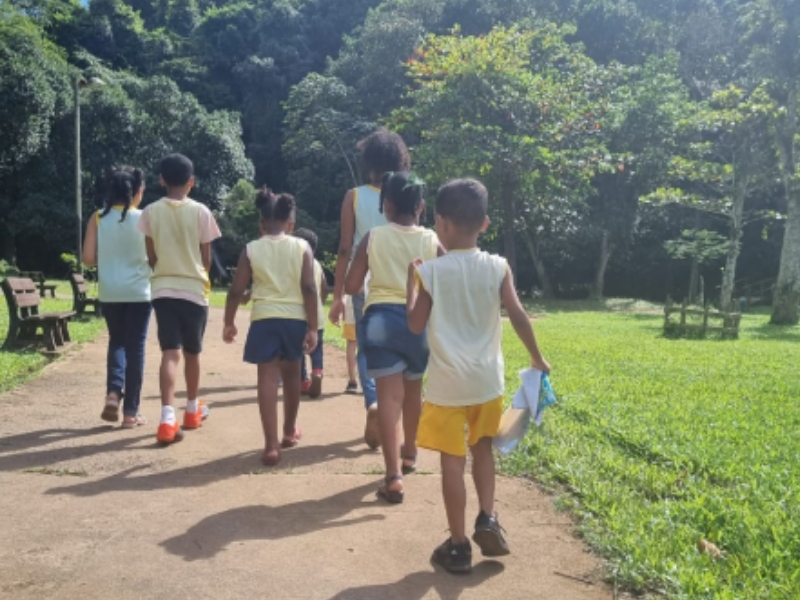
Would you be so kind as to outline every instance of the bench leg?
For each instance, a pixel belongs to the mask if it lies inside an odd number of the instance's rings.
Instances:
[[[4,349],[9,349],[16,345],[18,337],[20,326],[18,322],[14,321],[9,323],[9,328],[6,339],[3,346]]]
[[[51,352],[55,352],[57,345],[57,341],[55,337],[55,330],[54,323],[50,322],[46,322],[42,324],[43,337],[47,350]]]
[[[72,342],[71,337],[69,332],[68,325],[69,324],[67,319],[64,319],[59,322],[59,327],[61,332],[61,336],[64,342],[67,343]]]

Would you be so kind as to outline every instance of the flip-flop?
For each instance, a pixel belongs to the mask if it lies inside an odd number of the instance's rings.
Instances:
[[[119,421],[119,417],[120,400],[116,400],[106,399],[106,403],[103,410],[101,414],[101,419],[108,422],[115,423]]]
[[[405,446],[401,444],[400,451],[400,457],[402,462],[401,469],[403,475],[409,475],[416,472],[417,468],[416,462],[417,458],[417,455],[409,456],[411,455],[404,455],[405,450]],[[406,464],[407,460],[413,464]]]
[[[123,421],[121,425],[121,429],[133,429],[140,426],[146,425],[147,421],[145,417],[141,415],[137,415],[134,421],[126,422],[123,418]]]
[[[392,476],[388,476],[384,478],[384,484],[380,486],[376,493],[378,497],[383,499],[391,504],[402,504],[404,500],[404,490],[390,490],[389,485],[395,481],[401,481],[402,483],[403,477],[400,475],[394,475]]]
[[[297,446],[299,442],[302,437],[302,433],[301,429],[296,427],[293,434],[289,436],[284,435],[283,439],[281,443],[281,447],[285,449],[291,448]]]
[[[265,450],[263,454],[261,459],[263,464],[268,467],[272,467],[277,465],[281,459],[281,454],[280,449],[274,448],[270,450]]]

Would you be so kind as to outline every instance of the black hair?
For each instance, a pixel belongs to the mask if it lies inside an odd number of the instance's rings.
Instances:
[[[391,201],[397,215],[416,216],[419,208],[424,199],[425,183],[411,172],[404,171],[402,172],[392,172],[384,174],[380,197],[380,212],[384,213],[384,203],[387,198]]]
[[[480,181],[473,179],[456,179],[444,184],[438,191],[435,206],[436,214],[451,221],[458,227],[472,231],[479,230],[485,221],[488,210],[488,191]]]
[[[104,202],[104,207],[100,217],[102,218],[109,214],[113,206],[122,204],[124,208],[121,217],[120,222],[124,221],[130,208],[134,196],[139,192],[144,182],[144,174],[140,169],[127,166],[114,166],[109,171],[107,179],[107,186],[108,190]]]
[[[313,254],[316,254],[316,251],[318,243],[318,236],[312,231],[305,228],[301,228],[294,231],[293,235],[298,238],[305,240],[309,245]]]
[[[361,156],[362,165],[367,172],[381,175],[393,171],[408,171],[411,167],[411,162],[407,146],[400,135],[381,128],[358,142],[357,148]]]
[[[186,185],[194,175],[194,166],[191,160],[182,154],[171,154],[162,159],[160,169],[160,174],[167,186],[172,187],[180,187]]]
[[[274,194],[270,189],[265,186],[258,191],[255,203],[262,219],[266,221],[273,221],[286,222],[292,220],[295,210],[295,198],[291,195],[286,193]]]

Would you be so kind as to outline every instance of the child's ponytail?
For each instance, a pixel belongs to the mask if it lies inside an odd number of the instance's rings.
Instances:
[[[104,204],[104,208],[100,216],[102,218],[109,214],[109,213],[114,206],[122,205],[123,209],[120,222],[124,222],[132,203],[134,197],[142,187],[144,180],[144,174],[140,169],[127,166],[115,166],[110,169],[108,177],[108,192]]]
[[[292,220],[295,210],[295,198],[289,194],[283,193],[275,195],[270,189],[265,186],[259,190],[255,203],[262,219],[266,221],[282,221],[284,222]]]
[[[383,213],[386,198],[390,199],[398,215],[415,216],[424,199],[426,188],[425,182],[414,173],[405,171],[403,172],[389,172],[384,175],[380,195],[380,212]]]

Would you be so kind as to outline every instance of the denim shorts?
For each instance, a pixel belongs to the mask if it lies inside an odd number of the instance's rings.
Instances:
[[[407,380],[419,380],[423,378],[428,365],[429,351],[426,334],[416,335],[409,330],[405,305],[377,304],[368,307],[364,315],[364,353],[366,357],[368,376],[372,378],[379,378],[401,373]]]
[[[308,322],[294,319],[269,318],[255,321],[250,324],[244,351],[244,361],[251,364],[258,364],[271,362],[276,359],[291,362],[300,360],[305,355],[303,346]]]

